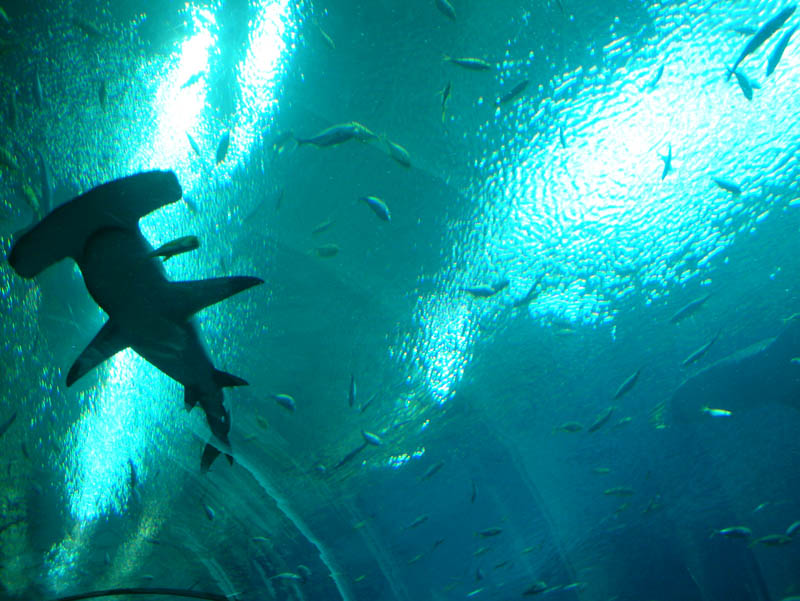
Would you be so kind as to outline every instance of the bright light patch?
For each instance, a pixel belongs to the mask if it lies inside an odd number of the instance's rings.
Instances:
[[[216,23],[213,14],[208,11],[195,9],[191,17],[195,33],[184,41],[178,54],[175,66],[169,71],[162,81],[155,98],[154,107],[158,114],[155,137],[152,147],[139,148],[138,165],[146,165],[157,168],[170,168],[176,171],[185,193],[190,193],[201,176],[201,170],[197,168],[203,161],[192,148],[187,133],[198,146],[205,136],[199,126],[207,101],[210,53],[218,41],[210,28]],[[210,159],[212,149],[205,148]]]
[[[427,391],[437,403],[442,404],[452,397],[454,385],[460,380],[471,357],[470,352],[474,335],[471,310],[465,302],[441,302],[440,297],[423,301],[424,307],[420,309],[420,332],[410,353],[415,359],[426,383]]]
[[[797,175],[792,158],[793,115],[800,113],[800,97],[790,92],[800,86],[799,53],[787,51],[773,77],[762,79],[770,43],[746,60],[740,68],[762,84],[752,103],[745,99],[734,78],[726,82],[722,65],[742,51],[743,39],[730,34],[730,21],[737,16],[728,8],[697,12],[698,19],[687,19],[686,5],[661,3],[649,8],[653,31],[646,32],[653,44],[640,48],[615,32],[618,19],[611,27],[611,38],[592,50],[605,60],[598,66],[564,73],[552,79],[548,96],[530,94],[496,112],[477,132],[476,143],[485,154],[474,162],[478,171],[463,195],[479,202],[474,223],[453,240],[452,274],[440,278],[453,286],[485,282],[485,274],[500,274],[511,283],[502,293],[471,306],[467,313],[460,297],[441,295],[419,304],[417,313],[426,337],[409,353],[422,368],[428,389],[438,399],[446,399],[464,370],[473,340],[471,324],[497,322],[540,281],[539,290],[526,308],[543,325],[569,333],[573,325],[611,323],[626,297],[647,304],[664,298],[670,290],[693,280],[721,259],[738,232],[750,232],[777,207],[792,199],[782,192]],[[533,67],[531,58],[504,61],[501,81],[509,87]],[[753,2],[737,7],[742,19],[763,20],[776,11],[773,3]],[[712,176],[734,181],[744,192],[738,197],[714,184]],[[508,56],[521,56],[528,39],[510,46]],[[672,150],[671,170],[664,175],[664,158]]]

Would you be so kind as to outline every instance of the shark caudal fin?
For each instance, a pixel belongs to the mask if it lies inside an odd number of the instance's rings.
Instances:
[[[82,254],[87,238],[100,229],[107,228],[134,229],[142,217],[163,206],[180,200],[182,191],[176,176],[172,171],[149,171],[115,180],[94,188],[55,209],[32,228],[19,237],[12,248],[8,260],[13,269],[22,277],[31,278],[54,263],[68,257],[76,259]]]
[[[74,362],[67,375],[66,382],[68,387],[84,375],[120,351],[130,346],[120,334],[118,329],[110,319],[104,325],[95,337]]]
[[[244,276],[234,276],[194,281],[171,282],[170,286],[173,293],[171,303],[174,303],[170,311],[177,319],[186,319],[204,308],[217,303],[238,293],[265,282],[259,278]]]
[[[201,473],[207,473],[215,460],[222,452],[210,443],[205,445],[201,460]],[[231,454],[225,453],[227,460],[231,466],[233,463],[233,458]]]

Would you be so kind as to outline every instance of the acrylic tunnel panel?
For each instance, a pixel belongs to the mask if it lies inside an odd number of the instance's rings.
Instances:
[[[0,0],[0,243],[0,600],[45,600],[117,589],[234,599],[454,600],[538,597],[557,600],[800,599],[800,442],[800,357],[797,238],[800,41],[793,4],[748,0],[730,2],[386,0],[35,3]],[[148,170],[173,170],[184,196],[132,225],[116,220],[113,198],[77,255],[25,280],[5,260],[17,240],[55,209],[103,182]],[[250,275],[265,282],[225,299],[234,289],[167,282]],[[75,234],[55,214],[49,251]],[[67,387],[75,360],[89,372]]]

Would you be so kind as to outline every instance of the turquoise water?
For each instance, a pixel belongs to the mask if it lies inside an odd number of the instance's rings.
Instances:
[[[454,21],[431,0],[78,3],[4,3],[0,30],[1,144],[13,161],[0,160],[0,235],[4,256],[33,217],[23,187],[43,198],[38,149],[48,167],[55,205],[113,178],[149,169],[175,170],[187,200],[154,211],[139,224],[153,248],[184,235],[197,235],[201,247],[163,264],[175,281],[241,274],[264,278],[266,284],[208,308],[197,317],[215,366],[249,380],[247,388],[225,389],[235,465],[219,461],[203,476],[198,466],[209,432],[202,410],[184,411],[181,386],[127,349],[67,389],[65,373],[107,318],[87,294],[75,264],[67,260],[30,281],[0,263],[0,425],[17,413],[0,442],[0,598],[36,600],[117,587],[161,587],[276,599],[497,599],[530,595],[563,599],[780,599],[800,594],[798,542],[748,544],[762,536],[782,533],[799,518],[797,346],[791,316],[799,310],[797,125],[800,54],[792,37],[773,75],[765,76],[768,57],[797,15],[738,67],[757,86],[750,101],[726,71],[756,30],[785,7],[768,2],[541,2],[453,0]],[[353,120],[379,137],[324,148],[295,142]],[[781,335],[780,344],[709,371],[704,369],[762,340]],[[443,56],[481,58],[489,68],[477,72],[443,60]],[[380,197],[392,218],[383,222],[360,197]],[[751,529],[750,542],[713,533],[734,525]],[[671,324],[681,306],[710,294],[694,314]],[[408,151],[410,167],[393,158],[384,137]],[[291,394],[297,406],[292,414],[274,401],[273,394]],[[384,444],[362,448],[362,430],[379,435]],[[686,367],[683,360],[717,336],[704,355]],[[614,398],[624,381],[641,369],[631,389]],[[218,144],[227,132],[231,143],[219,162]],[[721,188],[712,177],[736,184],[739,194]],[[499,100],[527,80],[518,98]],[[609,406],[609,420],[588,431]]]

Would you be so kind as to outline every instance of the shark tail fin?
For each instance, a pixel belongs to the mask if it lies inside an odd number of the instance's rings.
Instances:
[[[246,386],[249,384],[246,380],[220,370],[215,370],[213,377],[215,384],[221,388],[226,387],[231,387]]]
[[[210,443],[205,445],[201,460],[201,473],[206,474],[215,460],[222,452]],[[226,458],[231,466],[233,464],[233,458],[231,454],[225,453]]]
[[[183,193],[174,171],[151,171],[136,174],[109,182],[96,187],[57,208],[17,239],[8,258],[9,263],[20,276],[30,279],[54,263],[68,257],[76,259],[82,254],[87,238],[99,229],[108,228],[135,228],[140,218],[165,205],[178,201]]]
[[[176,293],[174,296],[176,305],[173,310],[176,317],[186,319],[204,308],[217,303],[247,289],[264,282],[259,278],[244,276],[234,276],[194,281],[173,282],[170,284]]]

